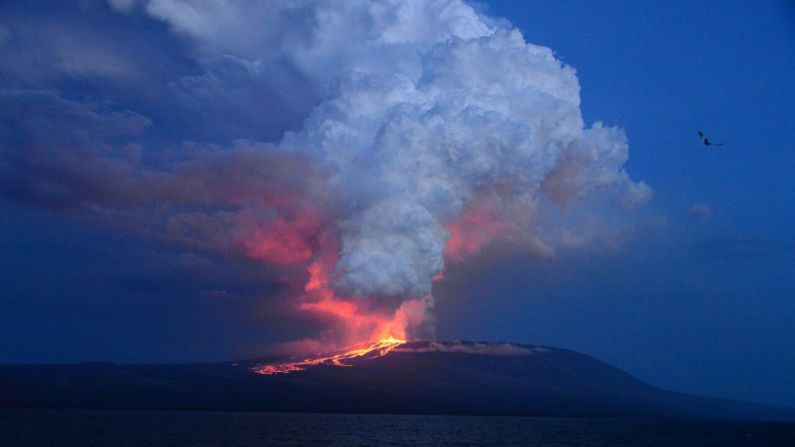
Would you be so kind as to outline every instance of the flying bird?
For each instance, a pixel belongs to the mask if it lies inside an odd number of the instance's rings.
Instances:
[[[704,146],[722,146],[725,144],[723,143],[712,143],[701,131],[697,131],[700,139]]]

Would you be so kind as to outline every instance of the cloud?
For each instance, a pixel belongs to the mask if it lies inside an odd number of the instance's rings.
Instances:
[[[461,1],[271,1],[154,0],[140,2],[141,11],[171,30],[199,71],[174,74],[167,87],[181,105],[173,112],[192,110],[198,118],[190,126],[214,129],[213,139],[170,145],[169,126],[113,103],[66,97],[52,90],[10,89],[2,92],[5,143],[0,147],[3,193],[16,198],[114,221],[148,236],[195,250],[254,259],[286,271],[300,309],[329,315],[348,328],[345,340],[407,334],[427,316],[434,278],[440,278],[446,262],[464,262],[490,243],[512,241],[532,253],[550,256],[563,242],[543,226],[544,202],[598,216],[608,211],[594,198],[609,194],[625,208],[633,208],[651,197],[649,185],[631,180],[623,168],[630,148],[623,130],[598,123],[585,127],[580,110],[580,88],[575,70],[558,60],[551,49],[529,43],[509,23],[488,17]],[[130,12],[133,2],[112,2],[113,10]],[[74,66],[108,68],[96,59]],[[62,48],[73,29],[53,38]],[[55,72],[78,73],[61,65]],[[251,135],[274,138],[242,138]]]
[[[61,16],[61,20],[45,16],[21,13],[15,14],[11,12],[0,32],[0,73],[13,80],[18,85],[30,86],[34,84],[53,82],[60,76],[68,76],[74,78],[90,78],[126,82],[143,76],[135,57],[129,57],[134,50],[130,43],[115,35],[106,32],[100,27],[86,20],[76,27],[74,18]]]
[[[137,1],[135,0],[108,0],[108,4],[115,10],[119,12],[131,12],[135,8]]]
[[[691,218],[702,221],[710,219],[712,215],[712,210],[708,205],[701,203],[696,203],[691,206],[688,211],[688,214]]]
[[[0,115],[3,121],[0,131],[4,138],[0,146],[0,169],[5,173],[0,180],[0,187],[6,195],[46,205],[53,208],[71,208],[91,203],[98,204],[120,201],[127,203],[134,202],[137,183],[129,184],[136,177],[148,177],[147,172],[137,172],[137,159],[140,147],[135,144],[112,145],[108,141],[115,138],[128,138],[144,131],[151,123],[148,119],[130,111],[106,111],[98,104],[86,104],[64,99],[52,92],[23,90],[0,90]]]

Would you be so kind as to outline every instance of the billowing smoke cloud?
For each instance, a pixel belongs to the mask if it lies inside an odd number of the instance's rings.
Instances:
[[[142,14],[166,24],[186,44],[201,72],[178,77],[169,83],[175,98],[187,108],[206,107],[213,121],[235,121],[242,111],[271,117],[262,127],[282,126],[279,141],[237,140],[230,145],[187,143],[178,150],[154,152],[126,140],[158,125],[137,113],[105,111],[102,105],[66,100],[51,92],[5,91],[2,97],[10,135],[25,135],[22,143],[5,147],[1,166],[3,190],[44,203],[63,203],[103,217],[115,217],[149,235],[197,249],[241,254],[281,268],[294,284],[286,298],[297,309],[327,317],[320,340],[345,343],[389,336],[410,337],[428,325],[433,280],[441,278],[446,262],[463,262],[495,239],[528,240],[533,252],[551,254],[558,241],[546,236],[539,222],[542,201],[570,207],[608,191],[623,206],[631,208],[651,196],[647,184],[632,181],[623,169],[628,153],[627,139],[620,129],[599,124],[585,127],[580,110],[579,84],[574,69],[561,63],[550,49],[528,43],[509,23],[488,17],[462,1],[269,1],[153,0],[109,2],[119,14]],[[40,123],[49,118],[59,125],[46,127],[59,135],[42,134]],[[39,110],[32,119],[12,110]],[[22,156],[17,152],[23,143],[30,149]],[[84,130],[94,122],[96,133]]]

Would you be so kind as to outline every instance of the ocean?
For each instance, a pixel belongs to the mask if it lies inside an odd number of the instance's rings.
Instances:
[[[277,414],[255,413],[56,410],[0,410],[0,445],[4,447],[31,446],[119,447],[130,446],[225,446],[234,447],[257,446],[559,446],[774,446],[795,447],[795,423],[592,418],[556,418],[457,416],[320,414]]]

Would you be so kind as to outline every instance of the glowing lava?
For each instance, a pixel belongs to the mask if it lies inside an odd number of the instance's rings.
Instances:
[[[350,361],[361,359],[373,359],[382,357],[406,342],[405,340],[397,339],[393,337],[389,337],[369,344],[353,346],[331,353],[292,362],[288,362],[276,364],[259,365],[251,369],[253,372],[266,375],[291,373],[292,372],[303,371],[312,366],[322,365],[326,365],[346,367],[353,366]]]
[[[293,273],[284,276],[290,284],[288,288],[294,309],[311,314],[325,326],[320,338],[285,343],[284,346],[316,345],[314,349],[302,352],[325,352],[295,361],[281,364],[259,365],[251,369],[262,374],[277,374],[304,370],[313,365],[351,366],[350,361],[361,358],[379,358],[415,335],[429,318],[428,311],[433,305],[433,298],[430,294],[422,297],[405,297],[384,303],[377,297],[353,297],[342,295],[333,287],[333,276],[342,250],[338,232],[327,228],[329,219],[321,212],[300,204],[278,203],[280,212],[287,217],[278,216],[260,221],[256,215],[244,222],[247,226],[238,243],[245,248],[251,258],[282,266]]]

